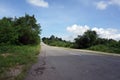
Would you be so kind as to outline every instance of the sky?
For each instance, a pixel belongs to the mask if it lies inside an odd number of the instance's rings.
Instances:
[[[119,40],[120,40],[120,0],[0,0],[0,18],[5,17],[3,16],[10,17],[18,17],[26,15],[24,14],[26,13],[30,15],[32,15],[34,14],[37,20],[37,23],[40,23],[42,31],[41,37],[48,37],[52,35],[54,35],[62,38],[66,40],[70,40],[72,41],[77,35],[81,35],[86,31],[90,29],[91,30],[95,30],[99,36],[99,37],[104,38]]]

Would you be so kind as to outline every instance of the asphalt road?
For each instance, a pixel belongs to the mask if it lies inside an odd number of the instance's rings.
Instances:
[[[60,48],[47,46],[47,45],[42,44],[42,48],[41,53],[39,56],[38,62],[32,66],[25,80],[120,80],[120,56],[106,55],[102,54],[98,54],[90,52],[85,52],[76,50]]]

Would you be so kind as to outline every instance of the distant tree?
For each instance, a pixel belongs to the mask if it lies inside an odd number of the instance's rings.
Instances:
[[[62,40],[62,38],[56,37],[53,35],[52,34],[49,38],[45,37],[42,38],[42,41],[47,44],[53,46],[68,47],[73,47],[73,43],[69,41]]]
[[[49,44],[49,39],[45,37],[43,37],[42,39],[42,43],[43,42],[47,44]]]
[[[108,40],[109,39],[101,38],[97,38],[96,43],[95,41],[95,45],[104,44],[104,45],[107,44]]]
[[[84,36],[80,36],[80,34],[77,38],[73,39],[75,40],[75,44],[76,48],[87,48],[95,44],[96,39],[97,41],[98,36],[96,32],[94,31],[89,30],[87,31],[82,35]]]
[[[111,47],[118,47],[118,42],[116,40],[110,39],[109,39],[107,43],[108,46]]]
[[[77,48],[82,48],[82,41],[81,37],[83,36],[78,35],[78,37],[74,39],[75,43],[74,47]]]
[[[120,49],[120,39],[118,42],[118,46]]]
[[[50,40],[55,40],[55,36],[53,35],[51,35],[50,38]]]

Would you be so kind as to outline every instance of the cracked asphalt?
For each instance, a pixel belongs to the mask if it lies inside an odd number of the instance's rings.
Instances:
[[[110,55],[100,54],[89,52],[85,52],[76,50],[68,49],[53,47],[48,46],[42,43],[42,49],[38,59],[38,62],[32,66],[28,73],[28,74],[25,79],[26,80],[120,80],[120,56],[116,56]]]

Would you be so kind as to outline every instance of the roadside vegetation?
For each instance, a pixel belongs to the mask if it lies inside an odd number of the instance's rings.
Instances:
[[[37,22],[33,14],[32,16],[25,14],[26,15],[18,18],[9,18],[5,17],[1,19],[0,20],[0,80],[23,80],[27,71],[34,62],[36,62],[37,58],[38,53],[39,55],[40,49],[40,36],[39,36],[41,31],[41,27],[40,25],[35,22]]]
[[[10,46],[0,46],[0,80],[21,80],[23,79],[25,75],[27,70],[28,70],[32,63],[33,63],[37,60],[37,56],[39,53],[40,48],[39,44],[38,46],[26,46],[28,45],[24,46],[14,46],[8,45]]]
[[[67,41],[63,40],[60,38],[56,37],[53,35],[49,38],[44,37],[43,39],[42,37],[42,41],[47,44],[53,46],[67,47],[71,48],[80,49],[86,49],[98,51],[113,53],[118,53],[119,55],[120,51],[120,40],[118,41],[111,39],[100,38],[98,34],[97,35],[96,31],[93,31],[89,30],[87,31],[82,35],[78,35],[78,37],[74,39],[74,42]]]
[[[73,47],[73,43],[69,41],[63,40],[62,39],[62,38],[55,37],[53,34],[50,38],[43,37],[42,40],[45,44],[47,44],[51,46],[56,46],[63,47],[67,47],[72,48]]]

